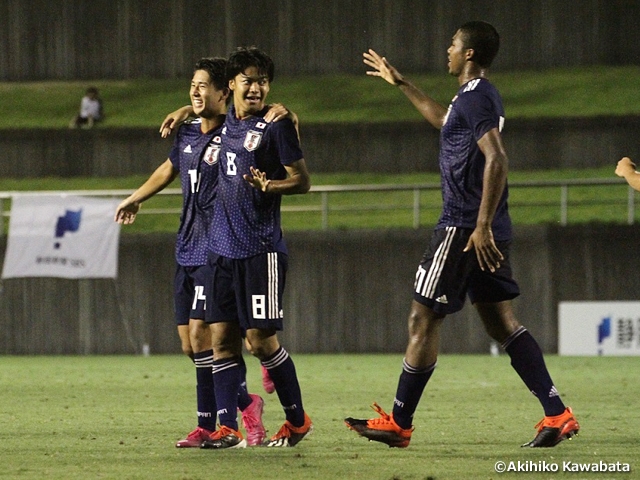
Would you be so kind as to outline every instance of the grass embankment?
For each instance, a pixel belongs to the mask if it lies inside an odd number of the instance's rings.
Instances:
[[[99,87],[107,116],[103,127],[157,127],[167,113],[189,102],[188,91],[190,78],[176,80],[162,80],[144,79],[125,81],[109,81],[0,83],[0,129],[17,128],[66,128],[71,118],[76,112],[87,85],[91,84]],[[502,94],[508,118],[518,118],[640,114],[640,66],[613,67],[596,66],[542,71],[492,72],[490,77]],[[339,122],[373,122],[419,120],[419,115],[401,92],[379,79],[366,76],[363,64],[363,75],[338,76],[278,77],[272,85],[269,100],[281,102],[297,113],[304,124]],[[457,89],[456,80],[446,73],[426,75],[407,75],[410,79],[443,104],[448,104]]]
[[[88,83],[97,85],[104,99],[107,118],[100,128],[157,127],[168,112],[188,102],[188,80],[142,80],[128,81],[0,83],[0,129],[17,128],[66,128]],[[495,72],[490,76],[502,93],[508,118],[518,118],[640,114],[640,66],[610,67],[597,66],[539,72]],[[273,83],[269,99],[282,102],[298,114],[302,123],[399,121],[420,120],[418,113],[399,91],[379,79],[366,76],[362,75],[279,78]],[[413,225],[412,192],[330,194],[329,228],[379,227],[409,227]],[[569,222],[626,222],[627,188],[622,184],[603,187],[572,187],[569,192]],[[551,223],[560,221],[560,189],[511,189],[511,211],[515,224]],[[0,191],[21,190],[134,189],[146,179],[145,175],[123,178],[30,179],[24,180],[0,179]],[[433,174],[381,175],[380,174],[313,174],[313,185],[378,183],[438,183],[438,176]],[[284,197],[283,225],[287,230],[316,229],[323,225],[319,211],[291,212],[286,209],[319,208],[321,201],[320,194]],[[509,181],[569,178],[612,178],[613,167],[596,169],[537,172],[511,172]],[[438,75],[408,75],[412,80],[445,105],[457,89],[456,80],[443,73]],[[179,217],[173,213],[169,215],[141,215],[135,225],[125,228],[126,232],[157,231],[176,231]],[[423,192],[420,201],[420,225],[430,226],[436,221],[440,205],[439,191]],[[179,197],[157,197],[147,202],[143,211],[155,208],[180,209]]]

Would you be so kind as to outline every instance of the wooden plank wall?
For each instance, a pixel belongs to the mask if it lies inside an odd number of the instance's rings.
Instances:
[[[99,127],[91,130],[0,130],[0,170],[5,178],[35,178],[49,176],[73,177],[77,176],[117,177],[135,174],[149,174],[168,157],[173,139],[160,139],[156,129],[107,129]],[[301,125],[301,135],[305,159],[312,173],[351,172],[402,173],[438,171],[439,132],[425,122],[420,121],[406,123]],[[624,155],[639,157],[640,117],[593,118],[523,119],[507,120],[503,134],[512,170],[525,170],[611,166],[612,171],[618,159]]]
[[[640,3],[629,0],[535,0],[531,1],[485,0],[330,0],[317,1],[287,0],[139,0],[0,0],[0,81],[124,79],[135,78],[183,78],[190,73],[194,61],[203,56],[227,55],[239,45],[259,45],[276,60],[277,74],[296,75],[304,74],[363,73],[361,53],[370,46],[383,53],[405,72],[442,72],[446,67],[446,50],[457,27],[466,21],[480,19],[492,22],[502,35],[502,50],[495,64],[497,69],[527,69],[596,64],[634,64],[640,56],[640,32],[634,25],[640,14]]]
[[[282,343],[292,352],[309,353],[372,352],[402,353],[407,343],[406,322],[415,270],[431,232],[424,230],[299,232],[289,233],[290,266],[285,297],[285,331],[280,335]],[[149,344],[151,353],[180,353],[172,309],[173,248],[174,236],[168,235],[125,235],[121,237],[118,280],[9,279],[2,282],[0,293],[0,354],[104,354],[141,353],[143,344]],[[634,255],[640,233],[640,226],[594,225],[569,227],[552,226],[517,228],[512,251],[512,265],[523,294],[514,303],[517,317],[534,334],[545,352],[557,352],[557,305],[560,300],[636,300],[640,255]],[[443,329],[442,353],[487,353],[489,341],[472,307],[468,303],[461,312],[448,318]],[[0,240],[0,257],[4,258],[5,242]]]

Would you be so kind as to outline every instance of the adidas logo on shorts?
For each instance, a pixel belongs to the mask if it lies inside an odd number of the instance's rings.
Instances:
[[[447,295],[443,295],[435,299],[436,302],[444,304],[448,304],[448,300],[446,296]]]

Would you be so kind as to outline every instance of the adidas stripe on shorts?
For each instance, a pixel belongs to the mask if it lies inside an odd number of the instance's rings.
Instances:
[[[513,278],[509,260],[509,252],[510,242],[496,242],[497,247],[505,258],[500,263],[500,268],[494,272],[482,271],[479,266],[475,251],[463,252],[473,230],[459,227],[446,227],[434,231],[429,246],[424,254],[417,271],[414,286],[414,300],[441,314],[449,314],[462,310],[467,294],[472,303],[493,303],[513,299],[519,295],[519,286]]]
[[[287,254],[270,252],[243,259],[233,259],[211,254],[208,262],[212,271],[212,282],[208,283],[206,321],[210,323],[238,321],[244,331],[251,328],[283,330],[283,319],[282,302],[288,262]]]

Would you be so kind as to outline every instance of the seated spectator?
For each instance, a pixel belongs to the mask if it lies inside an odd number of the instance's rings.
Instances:
[[[97,88],[93,87],[89,87],[81,101],[80,111],[69,124],[69,128],[92,128],[95,122],[101,121],[103,117],[102,101],[99,95]]]

